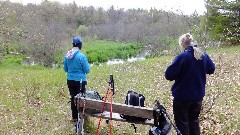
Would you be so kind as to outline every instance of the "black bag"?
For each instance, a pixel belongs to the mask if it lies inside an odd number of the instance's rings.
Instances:
[[[169,123],[167,119],[168,119],[167,113],[165,108],[162,106],[158,100],[156,100],[156,103],[153,109],[154,125],[149,131],[149,135],[168,135],[171,129],[171,123]],[[156,111],[158,110],[159,112]]]
[[[87,90],[84,94],[80,93],[75,96],[76,102],[75,100],[76,107],[79,102],[80,104],[79,99],[81,97],[83,97],[91,99],[102,100],[102,98],[98,92],[94,90]],[[85,111],[85,113],[92,114],[101,113],[101,110],[92,109],[88,108],[86,108]],[[80,109],[80,112],[82,112],[83,107],[78,108]]]
[[[85,94],[85,98],[95,99],[98,100],[102,100],[102,98],[98,92],[94,90],[87,90]],[[92,114],[101,113],[101,110],[91,109],[85,109],[85,112],[89,114]]]
[[[138,93],[131,90],[127,92],[127,95],[125,100],[125,104],[130,105],[144,107],[144,103],[145,99],[144,95],[140,94],[138,94]],[[146,118],[139,117],[127,115],[121,114],[120,117],[124,119],[126,119],[126,121],[139,121],[143,122],[147,120]]]

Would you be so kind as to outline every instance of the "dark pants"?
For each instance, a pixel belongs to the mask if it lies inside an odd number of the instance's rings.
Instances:
[[[198,118],[199,116],[202,104],[202,102],[190,101],[179,101],[173,100],[173,110],[175,122],[177,127],[181,133],[183,135],[200,135],[199,118]]]
[[[85,94],[87,82],[85,81],[82,82],[82,89],[80,92],[80,81],[68,80],[67,79],[67,83],[68,85],[69,91],[71,98],[71,105],[72,115],[72,119],[77,119],[78,111],[76,106],[74,102],[74,96],[75,96],[81,92],[83,93],[84,92]]]

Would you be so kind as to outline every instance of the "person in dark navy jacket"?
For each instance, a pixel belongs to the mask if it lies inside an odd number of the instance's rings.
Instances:
[[[73,46],[73,47],[64,57],[64,70],[67,74],[67,82],[71,99],[72,120],[72,121],[76,121],[77,120],[78,112],[74,102],[74,96],[81,92],[81,93],[85,93],[86,89],[87,82],[87,78],[86,76],[90,71],[90,66],[86,57],[81,51],[82,45],[82,41],[80,37],[74,37],[72,42]],[[80,81],[82,81],[82,88],[80,92],[80,89]]]
[[[175,122],[177,127],[183,135],[200,135],[199,116],[202,104],[203,97],[205,96],[206,74],[213,74],[215,70],[215,65],[207,53],[204,52],[197,47],[193,45],[193,39],[191,35],[187,33],[180,36],[179,41],[179,46],[182,51],[173,61],[171,65],[166,69],[165,74],[165,78],[171,81],[175,81],[171,89],[173,98],[173,110]]]

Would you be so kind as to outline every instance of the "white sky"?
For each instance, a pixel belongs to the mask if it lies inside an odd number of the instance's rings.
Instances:
[[[185,14],[191,14],[196,10],[199,14],[203,14],[206,10],[205,6],[204,5],[204,0],[76,0],[75,1],[78,6],[89,6],[91,5],[97,8],[98,7],[104,7],[102,8],[107,9],[112,5],[114,5],[115,8],[122,8],[126,9],[133,8],[137,8],[150,9],[152,6],[152,8],[161,9],[168,11],[170,10],[175,12],[178,10],[182,11]],[[9,0],[12,2],[19,2],[23,4],[31,3],[35,3],[38,4],[42,2],[44,0]],[[75,0],[50,0],[48,1],[57,1],[63,4],[71,3]]]

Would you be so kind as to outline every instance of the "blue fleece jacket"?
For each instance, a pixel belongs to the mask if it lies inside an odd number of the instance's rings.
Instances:
[[[90,72],[90,67],[87,59],[85,55],[81,53],[81,51],[77,49],[72,49],[65,55],[64,60],[64,71],[67,72],[67,79],[70,80],[80,81],[82,78],[82,81],[87,81],[87,79],[86,74]]]
[[[201,60],[196,60],[194,56],[194,51],[192,46],[188,46],[185,51],[180,54],[174,59],[172,63],[166,70],[165,74],[165,78],[170,81],[175,80],[171,90],[172,90],[172,96],[173,96],[175,100],[184,101],[202,101],[205,94],[206,74],[213,74],[215,70],[215,66],[211,59],[210,58],[205,52]]]

